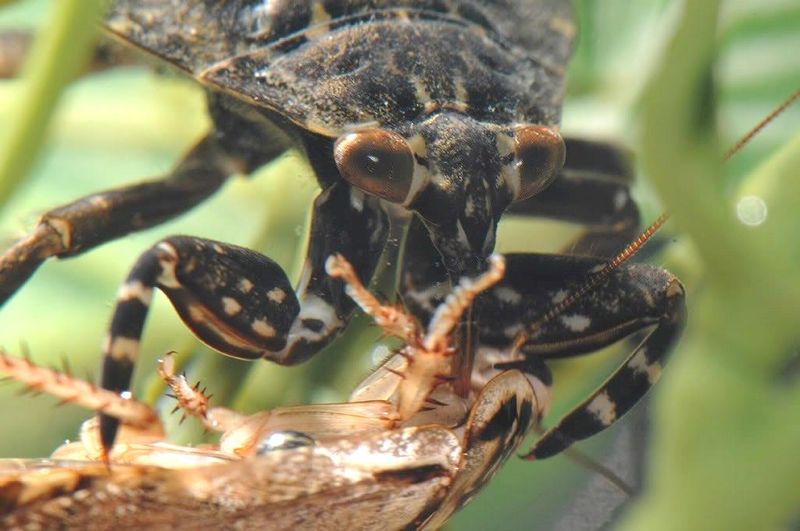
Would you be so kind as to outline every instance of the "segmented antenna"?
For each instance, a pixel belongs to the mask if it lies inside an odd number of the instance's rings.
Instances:
[[[729,160],[732,156],[742,149],[749,141],[765,127],[795,102],[800,96],[800,89],[798,89],[785,100],[758,124],[742,137],[725,153],[724,158],[725,161]]]
[[[553,306],[537,321],[530,326],[527,334],[532,335],[548,322],[557,317],[608,278],[612,272],[635,255],[644,245],[663,225],[669,218],[669,214],[665,212],[660,215],[652,224],[631,243],[598,271],[590,276],[585,283],[572,292],[559,303]]]

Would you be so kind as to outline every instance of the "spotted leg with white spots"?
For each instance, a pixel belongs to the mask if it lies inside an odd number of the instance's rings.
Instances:
[[[542,319],[548,311],[586,282],[605,263],[600,259],[557,255],[521,254],[507,256],[507,272],[505,278],[477,301],[473,310],[479,345],[488,348],[508,348],[522,333],[527,338],[513,357],[495,364],[495,369],[527,368],[535,359],[539,362],[591,353],[630,335],[652,328],[646,337],[603,384],[543,435],[525,457],[539,459],[557,454],[576,442],[607,428],[639,401],[660,376],[667,355],[681,331],[686,319],[683,287],[675,277],[663,269],[643,264],[623,264],[598,286],[578,299],[572,306],[548,320]]]
[[[167,296],[186,325],[206,344],[223,354],[242,359],[266,358],[284,365],[296,364],[307,359],[329,343],[346,326],[356,306],[345,293],[342,281],[330,278],[325,272],[324,263],[329,256],[339,253],[348,257],[364,283],[372,277],[386,239],[388,223],[377,199],[371,198],[341,182],[323,190],[315,202],[308,256],[299,283],[294,291],[283,269],[266,256],[242,247],[186,236],[175,236],[158,243],[140,257],[121,288],[105,345],[101,387],[120,393],[128,390],[153,289],[157,288]],[[101,440],[106,451],[112,447],[119,421],[109,416],[101,416]]]

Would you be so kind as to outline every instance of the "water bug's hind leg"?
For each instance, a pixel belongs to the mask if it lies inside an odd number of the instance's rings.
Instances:
[[[269,124],[252,121],[249,117],[238,115],[227,99],[218,95],[209,95],[209,110],[214,120],[214,130],[194,145],[171,172],[152,180],[92,194],[46,212],[28,236],[24,237],[0,256],[0,305],[4,304],[31,276],[44,261],[51,257],[65,258],[78,255],[102,244],[130,233],[152,227],[175,217],[198,205],[219,189],[229,177],[235,174],[249,174],[287,150],[286,139],[275,133]]]
[[[47,258],[54,257],[64,258],[77,255],[116,238],[157,225],[194,207],[218,190],[228,177],[234,173],[249,172],[255,167],[231,154],[227,146],[222,146],[217,134],[211,134],[197,143],[171,173],[162,178],[89,195],[45,213],[30,234],[16,243],[0,257],[0,305],[4,304]]]

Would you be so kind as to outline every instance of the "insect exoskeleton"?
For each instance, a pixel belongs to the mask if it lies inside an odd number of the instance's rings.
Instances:
[[[630,239],[639,219],[629,192],[629,169],[611,146],[560,137],[559,125],[563,72],[574,31],[566,5],[556,2],[523,2],[499,5],[346,2],[335,12],[318,2],[271,4],[269,9],[246,2],[118,2],[113,3],[106,28],[117,37],[164,60],[206,86],[212,127],[171,171],[149,182],[96,193],[46,212],[30,233],[0,257],[0,286],[6,299],[49,257],[75,256],[117,237],[152,226],[188,210],[215,193],[232,174],[251,173],[292,146],[304,153],[321,189],[314,202],[307,256],[296,283],[273,260],[246,248],[192,236],[165,236],[140,255],[122,284],[103,348],[104,362],[100,388],[84,389],[102,416],[84,425],[81,442],[58,450],[57,459],[82,458],[84,465],[52,467],[69,479],[43,491],[32,475],[13,473],[5,485],[24,518],[46,515],[55,506],[80,519],[119,506],[115,493],[136,497],[139,508],[155,503],[195,508],[199,496],[207,506],[193,514],[205,524],[234,506],[254,510],[238,518],[244,525],[280,511],[289,523],[302,523],[304,502],[320,508],[330,486],[345,480],[352,502],[325,511],[332,527],[397,506],[381,492],[407,493],[397,521],[373,520],[354,527],[438,526],[482,488],[549,406],[550,374],[544,360],[593,350],[646,326],[657,325],[658,333],[629,357],[613,378],[545,437],[531,455],[544,458],[610,425],[649,388],[680,323],[680,290],[667,272],[626,265],[561,318],[541,324],[536,319],[605,263],[605,253]],[[134,422],[109,407],[131,408],[129,386],[154,290],[163,292],[187,326],[209,347],[232,356],[294,364],[311,357],[344,330],[356,306],[344,293],[346,283],[327,279],[324,270],[344,269],[349,291],[368,314],[376,307],[357,286],[375,277],[389,233],[389,216],[400,238],[398,291],[407,304],[396,328],[381,324],[405,346],[359,386],[348,404],[284,408],[250,416],[209,406],[164,362],[162,373],[187,414],[199,415],[207,428],[223,432],[217,447],[189,449],[164,443],[151,411]],[[525,216],[566,219],[604,230],[579,238],[573,249],[597,258],[515,253],[504,261],[492,255],[498,222],[508,209]],[[259,500],[255,487],[267,478],[297,490],[298,477],[309,480],[309,489]],[[92,460],[100,457],[112,465],[112,476]],[[153,523],[137,510],[131,523]],[[469,305],[471,313],[463,330],[458,320]],[[281,502],[282,511],[254,509]],[[586,172],[590,159],[605,161]],[[265,468],[243,466],[252,458]],[[337,252],[353,263],[348,271]]]
[[[638,213],[629,193],[630,169],[616,149],[603,143],[563,138],[559,130],[564,71],[575,30],[567,3],[535,0],[508,3],[346,2],[334,7],[315,1],[258,4],[237,0],[217,4],[185,0],[135,2],[119,0],[111,4],[105,25],[106,33],[155,57],[205,86],[212,127],[171,170],[151,181],[92,194],[46,212],[28,234],[0,256],[0,288],[7,299],[50,257],[74,256],[126,234],[148,228],[187,211],[217,192],[235,174],[249,174],[293,147],[305,156],[321,190],[313,203],[306,257],[296,283],[276,261],[248,248],[194,236],[166,236],[141,254],[122,283],[103,346],[102,387],[116,393],[128,392],[155,290],[162,292],[194,335],[213,349],[239,359],[267,359],[289,366],[314,356],[345,329],[357,306],[343,293],[344,283],[327,279],[324,270],[328,255],[344,254],[361,281],[379,280],[391,220],[396,237],[397,290],[415,319],[426,327],[452,285],[489,270],[498,222],[506,211],[522,216],[563,219],[591,227],[569,249],[576,255],[511,254],[501,285],[472,305],[473,336],[459,338],[456,351],[468,351],[454,377],[460,395],[466,392],[474,360],[487,371],[517,369],[547,384],[550,378],[544,360],[593,351],[644,328],[660,327],[583,409],[577,410],[532,454],[539,458],[558,453],[574,441],[606,428],[644,394],[679,328],[681,291],[669,273],[637,265],[623,265],[567,314],[539,326],[535,320],[637,233]],[[432,385],[413,376],[414,385],[402,385],[401,415],[411,416],[424,398],[413,394]],[[101,446],[111,451],[120,420],[101,413]],[[515,360],[491,361],[489,353],[513,348]],[[425,362],[446,363],[447,356],[431,356]],[[408,367],[409,374],[424,367],[421,361]]]
[[[332,276],[346,280],[349,293],[386,333],[400,338],[404,345],[357,388],[348,403],[284,407],[247,416],[222,407],[211,407],[204,391],[175,372],[173,354],[165,355],[158,370],[184,414],[199,418],[207,429],[223,433],[217,445],[190,447],[166,443],[157,415],[145,404],[25,360],[0,355],[0,370],[36,391],[48,392],[121,420],[120,438],[108,454],[99,443],[97,418],[84,422],[79,442],[63,444],[48,460],[0,462],[0,491],[7,502],[1,522],[10,527],[66,525],[100,528],[168,524],[186,529],[202,525],[253,525],[283,528],[297,525],[337,530],[352,524],[359,529],[398,528],[438,528],[484,486],[540,417],[547,397],[536,396],[534,380],[517,370],[501,371],[461,396],[456,393],[454,371],[459,353],[453,332],[474,298],[503,278],[504,258],[492,255],[489,272],[474,278],[464,278],[439,308],[426,331],[403,308],[381,304],[360,282],[351,265],[340,255],[329,257],[326,267]]]

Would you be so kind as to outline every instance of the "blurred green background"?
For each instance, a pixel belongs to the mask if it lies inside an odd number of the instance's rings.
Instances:
[[[797,364],[798,265],[798,129],[800,105],[789,110],[719,172],[713,164],[693,164],[715,158],[800,85],[800,10],[796,0],[723,1],[717,29],[710,21],[716,2],[575,0],[580,36],[570,71],[564,118],[565,134],[613,140],[637,152],[645,163],[635,193],[649,222],[666,207],[676,216],[660,236],[670,243],[653,259],[682,277],[689,293],[690,325],[654,398],[654,451],[648,454],[647,494],[626,523],[633,529],[762,529],[788,527],[800,514],[800,395]],[[18,356],[24,344],[38,363],[59,365],[66,356],[76,375],[97,374],[100,349],[117,288],[138,254],[165,235],[186,233],[250,246],[272,257],[295,275],[302,259],[308,208],[318,186],[299,155],[290,152],[250,179],[236,178],[203,206],[159,228],[123,238],[77,258],[47,263],[0,312],[0,345]],[[0,213],[0,240],[5,248],[26,232],[46,209],[91,192],[161,174],[208,128],[202,92],[192,83],[135,66],[82,77],[62,92],[39,154],[24,157],[0,187],[9,196]],[[171,409],[155,376],[155,360],[166,351],[177,350],[191,379],[200,379],[220,402],[251,412],[278,404],[341,400],[372,365],[377,332],[359,323],[329,349],[304,366],[289,368],[239,362],[212,353],[192,339],[163,298],[157,296],[147,326],[135,384],[136,394]],[[512,459],[484,493],[449,523],[451,529],[596,529],[617,516],[626,498],[594,474],[559,456],[537,464]],[[75,432],[87,413],[72,406],[53,407],[54,398],[18,397],[18,385],[0,387],[0,454],[4,456],[44,456]],[[92,2],[21,0],[0,3],[0,28],[38,28],[45,39],[64,28],[83,35],[92,17],[69,16],[67,3],[89,11]],[[36,127],[19,132],[26,99],[43,121],[50,104],[24,80],[0,81],[0,169],[9,158],[8,147],[36,148]],[[609,466],[632,482],[638,476],[646,411],[639,410],[631,421],[580,446],[601,461],[610,450]],[[602,380],[624,351],[618,348],[556,368],[556,403],[549,424]],[[573,227],[508,219],[501,225],[500,250],[553,250],[570,237]],[[747,228],[736,219],[736,205],[743,196],[759,196],[768,207],[767,223]],[[68,71],[80,41],[70,40],[60,47],[53,38],[50,52],[44,46],[38,64]],[[173,440],[197,441],[203,434],[191,421],[170,431]],[[715,86],[707,83],[709,66],[715,72]],[[668,111],[673,95],[681,112]]]

